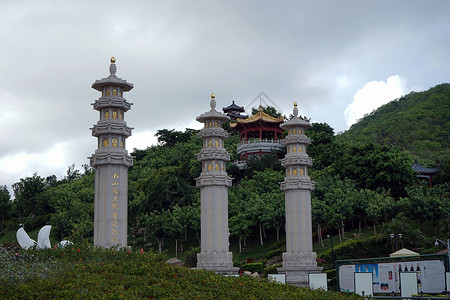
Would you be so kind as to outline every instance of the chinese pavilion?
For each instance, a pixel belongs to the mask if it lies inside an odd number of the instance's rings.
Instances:
[[[241,115],[241,113],[245,112],[245,111],[244,107],[243,107],[236,105],[234,101],[232,101],[232,104],[227,107],[222,108],[223,112],[229,117],[233,120],[240,119],[244,119],[248,118],[248,115]]]
[[[419,173],[420,174],[415,176],[418,178],[424,178],[429,180],[429,186],[432,187],[432,184],[431,179],[433,175],[440,171],[439,169],[435,168],[428,168],[421,165],[417,163],[417,161],[416,160],[412,167],[413,170]]]
[[[281,142],[283,138],[283,130],[279,127],[284,121],[284,117],[275,118],[265,113],[261,105],[260,105],[259,110],[256,114],[246,119],[236,119],[236,123],[230,125],[231,127],[237,130],[240,136],[240,142],[237,147],[237,154],[240,156],[241,160],[246,160],[253,156],[261,157],[262,155],[276,152],[281,157],[282,152],[283,154],[285,148]]]

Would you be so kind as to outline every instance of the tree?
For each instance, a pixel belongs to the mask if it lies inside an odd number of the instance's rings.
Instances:
[[[67,171],[67,175],[65,179],[69,182],[71,182],[75,180],[80,178],[81,176],[81,174],[79,170],[75,169],[75,164],[71,164],[73,165],[69,166]]]
[[[143,217],[139,219],[140,225],[146,228],[146,232],[153,238],[157,240],[158,247],[159,253],[162,253],[162,250],[164,243],[165,238],[173,236],[173,230],[174,228],[172,222],[172,217],[169,210],[156,211],[156,210],[141,216]]]
[[[166,129],[161,129],[156,131],[158,132],[154,135],[157,136],[157,140],[159,145],[169,147],[173,146],[177,143],[184,143],[188,142],[192,135],[194,135],[199,132],[198,130],[190,129],[186,129],[185,133],[181,131],[177,131],[174,129],[170,130]]]
[[[426,221],[434,221],[439,220],[443,217],[442,212],[442,206],[441,199],[449,200],[444,198],[442,194],[436,189],[432,189],[426,186],[420,186],[406,187],[407,194],[408,196],[400,199],[399,203],[401,211],[405,213],[408,217],[417,221],[419,229],[421,228],[421,224]]]
[[[367,143],[363,145],[350,145],[344,152],[342,156],[333,163],[332,167],[334,173],[339,174],[343,178],[348,178],[354,181],[359,188],[365,188],[375,190],[382,188],[386,190],[390,190],[392,195],[397,198],[406,196],[405,187],[414,183],[414,172],[411,167],[412,165],[412,159],[408,153],[397,147],[391,146],[379,146],[372,143]]]
[[[397,211],[395,203],[393,198],[388,195],[388,193],[384,192],[380,194],[373,191],[366,190],[366,195],[368,202],[366,209],[366,213],[369,220],[373,222],[374,234],[377,235],[376,226],[384,222],[388,222],[389,218],[393,215],[393,211]]]
[[[2,186],[0,186],[0,210],[1,222],[0,231],[3,230],[3,225],[6,219],[8,219],[11,213],[12,205],[10,198],[10,194],[8,190],[6,185]]]
[[[242,250],[242,242],[244,242],[244,247],[246,239],[250,236],[252,231],[251,229],[254,224],[254,222],[248,210],[248,205],[246,205],[246,202],[242,201],[242,195],[237,195],[233,189],[231,189],[229,195],[229,218],[228,223],[229,225],[230,235],[238,238],[239,248],[240,254]]]
[[[263,107],[263,112],[275,118],[279,118],[282,117],[281,113],[280,113],[273,107],[268,105],[268,106]],[[254,115],[258,113],[259,111],[259,109],[254,107],[252,109],[252,115]]]
[[[44,214],[48,213],[46,200],[39,196],[46,190],[47,186],[44,178],[42,178],[35,173],[34,172],[33,177],[27,177],[12,185],[15,198],[13,202],[13,210],[18,216],[20,218],[31,215],[40,214]]]
[[[68,239],[74,242],[80,242],[83,240],[91,240],[93,236],[94,218],[94,183],[95,177],[94,173],[88,173],[87,175],[83,175],[78,179],[71,182],[63,182],[56,186],[47,190],[43,193],[43,197],[48,200],[48,204],[52,212],[50,219],[52,226],[52,234],[59,240]]]

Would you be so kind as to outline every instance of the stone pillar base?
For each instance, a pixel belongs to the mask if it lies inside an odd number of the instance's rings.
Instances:
[[[282,254],[283,262],[283,267],[277,268],[277,272],[282,274],[286,274],[286,283],[297,286],[306,287],[308,286],[308,273],[318,273],[322,272],[323,268],[321,267],[317,267],[316,258],[316,252],[285,252]]]
[[[206,252],[202,253],[197,253],[197,269],[203,269],[209,271],[213,271],[218,273],[225,274],[229,275],[238,274],[240,268],[236,267],[233,267],[232,257],[232,253],[230,252],[221,253],[217,252]]]

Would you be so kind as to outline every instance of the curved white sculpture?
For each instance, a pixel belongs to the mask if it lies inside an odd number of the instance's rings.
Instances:
[[[51,227],[51,225],[47,225],[43,227],[39,230],[38,237],[37,248],[40,249],[51,248],[51,244],[49,238]]]
[[[19,228],[16,234],[17,240],[19,244],[23,249],[27,249],[34,246],[38,249],[42,249],[51,248],[51,245],[49,237],[51,229],[51,225],[46,225],[39,230],[38,237],[38,242],[35,241],[28,236],[23,227]],[[65,247],[74,244],[68,240],[64,240],[59,243],[59,247]]]
[[[23,249],[27,249],[38,244],[34,240],[30,238],[23,228],[22,226],[17,232],[16,235],[17,240],[19,244]]]

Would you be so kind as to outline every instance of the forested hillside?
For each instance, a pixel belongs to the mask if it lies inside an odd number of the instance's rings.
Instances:
[[[380,107],[362,118],[347,131],[339,135],[338,139],[344,142],[359,143],[367,141],[382,145],[396,145],[407,150],[422,164],[428,167],[441,168],[446,174],[446,181],[449,181],[450,139],[450,84],[441,84],[423,92],[413,92],[403,97],[394,100]]]
[[[314,160],[310,175],[317,185],[312,194],[313,223],[315,240],[330,234],[339,234],[339,239],[344,242],[346,231],[350,228],[370,227],[379,240],[389,240],[389,233],[403,232],[403,242],[406,247],[426,249],[432,246],[436,237],[444,239],[450,230],[450,188],[445,167],[448,163],[448,134],[450,85],[444,84],[422,93],[414,93],[388,104],[361,120],[346,133],[336,136],[333,129],[327,123],[314,123],[307,133],[314,143],[306,150]],[[162,129],[157,132],[158,144],[145,149],[133,149],[134,164],[129,173],[129,243],[132,247],[165,251],[168,244],[175,245],[178,253],[185,252],[185,244],[199,246],[200,212],[199,190],[194,184],[201,171],[201,166],[196,157],[202,146],[196,130],[181,131]],[[14,185],[14,201],[6,188],[0,189],[0,232],[16,231],[20,222],[28,232],[47,224],[52,224],[52,240],[68,239],[77,242],[86,241],[92,243],[93,231],[94,174],[87,166],[81,172],[70,166],[65,179],[57,181],[55,176],[42,177],[38,174],[22,179]],[[232,245],[238,245],[239,252],[249,239],[257,240],[261,246],[268,242],[268,236],[275,236],[282,242],[284,235],[284,195],[278,186],[286,174],[276,157],[271,155],[249,161],[247,169],[239,170],[232,163],[237,157],[235,149],[240,137],[229,128],[230,137],[224,144],[232,159],[226,169],[233,178],[233,185],[229,191],[229,223]],[[431,164],[436,161],[443,167],[440,177],[433,178],[433,188],[429,187],[427,182],[417,179],[411,167],[415,159]]]

